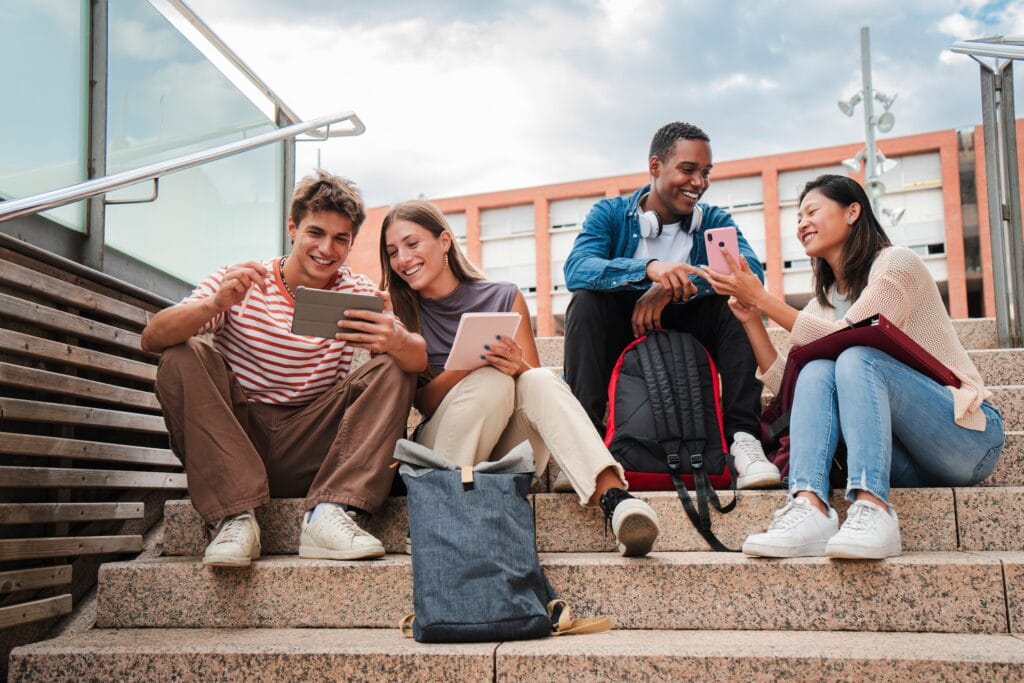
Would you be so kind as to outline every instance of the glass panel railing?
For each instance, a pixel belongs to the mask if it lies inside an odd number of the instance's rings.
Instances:
[[[109,0],[109,24],[107,172],[115,173],[274,129],[273,123],[149,3],[132,0]],[[242,258],[263,258],[279,253],[282,233],[281,216],[282,145],[276,145],[161,178],[159,198],[152,204],[108,206],[106,214],[106,244],[193,283],[215,268]],[[108,200],[123,200],[148,196],[150,187],[140,186],[110,194]]]
[[[0,61],[6,95],[0,110],[0,198],[7,199],[26,197],[86,180],[88,84],[88,0],[63,0],[59,2],[0,1]],[[85,222],[84,202],[48,211],[42,215],[73,230],[83,231]]]

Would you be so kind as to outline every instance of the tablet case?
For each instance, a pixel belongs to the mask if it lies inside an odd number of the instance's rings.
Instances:
[[[878,349],[945,386],[960,387],[961,383],[956,375],[890,321],[880,314],[854,324],[852,327],[831,334],[806,345],[793,349],[788,356],[786,372],[790,372],[790,365],[794,363],[793,376],[809,361],[819,359],[834,360],[845,349],[855,346],[865,346]]]
[[[486,361],[479,357],[485,353],[484,344],[496,342],[496,335],[514,337],[521,320],[521,314],[514,312],[464,313],[461,318],[451,350],[444,366],[444,370],[472,370],[487,365]]]
[[[383,299],[377,296],[308,288],[299,286],[295,293],[295,311],[291,330],[294,334],[332,339],[338,332],[356,332],[350,328],[338,327],[338,322],[343,316],[342,312],[351,309],[369,310],[383,312]]]

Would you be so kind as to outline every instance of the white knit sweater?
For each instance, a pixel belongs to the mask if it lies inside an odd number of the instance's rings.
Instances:
[[[992,396],[959,340],[947,313],[936,284],[922,259],[910,249],[895,246],[882,249],[872,265],[867,286],[851,307],[845,319],[836,321],[832,307],[823,307],[813,298],[798,315],[790,335],[792,345],[801,346],[849,326],[846,321],[855,322],[880,314],[884,316],[953,372],[961,381],[961,388],[948,387],[954,399],[954,419],[957,424],[968,429],[983,431],[986,427],[985,415],[980,409],[982,402]],[[787,357],[786,353],[780,353],[774,364],[758,378],[774,392],[778,393]]]

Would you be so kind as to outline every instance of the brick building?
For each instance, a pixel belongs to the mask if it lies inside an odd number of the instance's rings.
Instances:
[[[940,131],[885,139],[877,144],[886,157],[900,163],[881,176],[887,191],[880,201],[885,214],[880,217],[894,243],[912,248],[922,255],[940,286],[953,318],[994,315],[983,140],[980,126],[973,129]],[[629,194],[649,180],[646,172],[455,197],[432,199],[448,218],[470,258],[493,279],[516,281],[527,297],[539,336],[560,333],[569,297],[562,273],[563,263],[590,207],[602,198]],[[841,161],[854,156],[864,145],[856,143],[757,157],[716,162],[711,185],[703,200],[727,208],[766,266],[768,288],[799,307],[811,296],[809,262],[795,236],[797,196],[804,182],[822,173],[850,173]],[[379,274],[377,243],[381,223],[388,207],[371,208],[351,260],[357,271]],[[1024,120],[1017,121],[1018,141],[1022,136]],[[903,214],[894,226],[892,216],[902,208]]]

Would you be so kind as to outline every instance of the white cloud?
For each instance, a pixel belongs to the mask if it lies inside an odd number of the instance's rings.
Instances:
[[[937,23],[937,30],[958,40],[962,40],[971,38],[975,38],[979,36],[979,23],[961,14],[957,13],[946,16]]]

